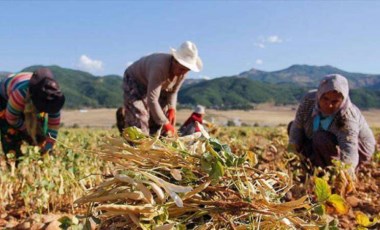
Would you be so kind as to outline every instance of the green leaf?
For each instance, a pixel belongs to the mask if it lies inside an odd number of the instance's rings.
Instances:
[[[65,216],[61,217],[58,221],[62,224],[59,227],[66,230],[67,229],[72,225],[73,225],[73,223],[71,219],[71,218],[68,217],[68,216]]]
[[[137,140],[141,139],[145,137],[145,133],[144,135],[141,130],[136,127],[132,126],[134,127],[128,127],[123,131],[127,133],[127,134],[131,140]]]
[[[314,211],[317,215],[322,216],[326,213],[326,210],[325,205],[321,204],[317,206],[314,208]]]
[[[217,161],[216,163],[212,165],[212,169],[210,173],[210,176],[214,181],[215,182],[221,177],[224,175],[224,168],[221,162]]]
[[[319,202],[323,202],[329,198],[330,195],[331,197],[331,189],[327,182],[324,180],[320,178],[316,177],[315,180],[315,192],[317,196],[317,198]]]
[[[319,229],[322,230],[339,230],[338,225],[338,221],[335,219],[331,221],[325,225],[320,227]]]
[[[330,196],[327,201],[332,205],[339,214],[344,214],[348,213],[349,209],[349,208],[345,201],[340,195],[334,194]]]
[[[210,138],[209,141],[210,144],[214,150],[218,152],[222,150],[222,146],[219,141],[215,138]]]
[[[239,166],[245,162],[247,158],[247,154],[245,154],[242,156],[237,158],[235,164],[237,166]]]
[[[212,157],[209,153],[205,153],[201,159],[200,163],[201,165],[202,170],[203,170],[208,173],[212,170]]]
[[[184,183],[190,183],[198,181],[199,179],[190,169],[186,168],[182,168],[182,171],[184,175],[183,179]],[[209,166],[209,167],[211,171],[211,166]]]

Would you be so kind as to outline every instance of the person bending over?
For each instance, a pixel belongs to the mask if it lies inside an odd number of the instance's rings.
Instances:
[[[349,87],[347,79],[343,76],[336,74],[332,74],[324,77],[319,86],[317,91],[309,92],[302,100],[296,113],[295,120],[291,123],[289,131],[289,149],[294,150],[309,159],[314,166],[324,167],[330,165],[332,159],[336,159],[350,165],[349,172],[354,177],[356,167],[360,164],[370,160],[375,150],[375,139],[373,134],[361,112],[351,101],[349,95]]]
[[[199,72],[202,68],[203,64],[198,54],[198,50],[195,44],[189,41],[185,41],[178,49],[171,49],[171,54],[163,53],[155,53],[143,57],[127,68],[124,74],[123,84],[124,96],[124,105],[125,127],[135,126],[139,128],[146,134],[154,135],[162,127],[161,134],[170,136],[176,134],[175,125],[175,115],[178,92],[185,78],[186,73],[190,71]],[[117,123],[122,125],[122,122]]]

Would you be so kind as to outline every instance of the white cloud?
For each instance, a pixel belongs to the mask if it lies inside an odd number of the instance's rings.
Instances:
[[[282,43],[283,41],[280,37],[276,35],[271,35],[273,36],[270,36],[265,40],[269,43]]]
[[[80,56],[79,62],[78,66],[82,69],[87,71],[94,72],[102,71],[103,69],[103,62],[99,60],[93,60],[89,57],[88,56],[83,54],[83,55]]]
[[[265,45],[262,43],[255,43],[254,45],[260,48],[265,48]]]
[[[263,64],[263,60],[259,59],[258,59],[254,62],[258,65],[262,65]]]
[[[199,78],[201,79],[208,80],[212,79],[212,77],[205,75],[200,75]]]
[[[259,42],[254,43],[255,46],[263,49],[264,48],[269,45],[272,44],[279,43],[283,43],[283,39],[276,35],[273,35],[265,37],[263,36],[259,36],[257,40]]]

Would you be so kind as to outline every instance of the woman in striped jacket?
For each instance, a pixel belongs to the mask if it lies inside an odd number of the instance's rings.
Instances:
[[[303,99],[297,111],[295,119],[290,127],[289,140],[289,148],[295,150],[303,155],[310,160],[313,165],[324,167],[330,165],[332,159],[337,159],[351,166],[349,172],[353,177],[356,167],[361,163],[370,160],[375,150],[375,138],[360,110],[350,101],[349,94],[349,86],[346,78],[337,74],[332,74],[325,77],[321,82],[317,91],[309,92]]]
[[[60,111],[65,101],[65,98],[51,72],[48,68],[41,68],[33,72],[22,72],[17,74],[13,74],[4,79],[0,83],[0,114],[1,136],[2,149],[5,155],[9,153],[14,153],[16,158],[22,155],[20,148],[23,141],[33,145],[40,145],[42,153],[48,152],[53,146],[58,133],[58,129],[60,124]]]

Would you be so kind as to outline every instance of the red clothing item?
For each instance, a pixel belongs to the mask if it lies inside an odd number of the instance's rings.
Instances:
[[[183,125],[184,126],[186,126],[192,123],[196,126],[195,127],[195,132],[200,132],[200,129],[198,125],[195,125],[197,123],[195,123],[196,121],[200,123],[201,124],[203,124],[203,120],[202,115],[194,112],[185,122]]]

